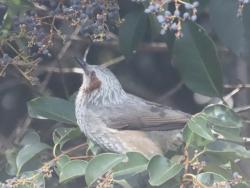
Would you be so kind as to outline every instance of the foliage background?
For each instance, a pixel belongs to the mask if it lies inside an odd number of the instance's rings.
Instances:
[[[77,26],[70,28],[63,22],[55,23],[56,27],[63,32],[65,38],[71,39],[63,41],[61,36],[53,36],[53,45],[49,46],[40,53],[35,50],[35,55],[27,58],[27,62],[33,62],[25,66],[18,65],[29,52],[23,52],[23,39],[17,38],[11,39],[9,35],[13,23],[11,19],[16,15],[22,17],[27,10],[31,9],[38,10],[30,1],[11,0],[0,3],[1,33],[1,39],[0,118],[0,135],[1,171],[0,180],[4,181],[12,177],[18,172],[16,154],[28,143],[37,143],[42,150],[57,143],[55,137],[61,134],[60,130],[55,134],[56,128],[65,127],[71,131],[72,125],[64,124],[65,120],[57,122],[49,120],[31,119],[28,113],[27,102],[38,96],[51,96],[69,99],[77,90],[81,83],[81,76],[72,69],[75,65],[72,56],[81,57],[87,47],[91,44],[88,60],[91,64],[113,64],[108,67],[116,74],[126,91],[156,102],[174,107],[193,114],[200,112],[211,100],[216,101],[219,97],[226,96],[225,101],[233,101],[233,107],[239,110],[248,105],[249,101],[248,83],[249,79],[249,46],[250,42],[249,33],[250,8],[247,3],[244,9],[242,17],[238,18],[237,13],[239,2],[235,0],[208,0],[200,1],[197,24],[185,21],[182,30],[184,36],[180,39],[174,40],[173,32],[163,36],[159,35],[160,30],[156,18],[152,15],[144,14],[145,5],[140,4],[129,1],[118,1],[120,17],[125,19],[122,24],[112,28],[110,33],[105,31],[100,33],[112,37],[100,41],[100,38],[91,38],[80,35],[70,37]],[[81,186],[85,183],[82,177],[65,184],[58,184],[58,176],[45,169],[48,175],[47,187],[60,187]],[[34,170],[39,168],[43,162],[48,161],[53,158],[51,150],[45,150],[42,154],[25,164],[26,170]],[[85,138],[77,138],[77,133],[73,132],[65,146],[65,150],[81,143],[85,142]],[[245,176],[250,177],[248,160],[242,160],[240,166]],[[44,105],[44,109],[48,110],[55,108],[57,103],[61,109],[62,102],[56,103],[53,99],[49,106]],[[31,108],[33,116],[41,115],[39,109]],[[245,137],[249,136],[249,130],[246,125],[242,131]],[[11,59],[10,66],[6,67],[6,53]],[[249,111],[239,114],[247,121]],[[65,47],[70,40],[70,47],[63,51],[61,47]],[[84,151],[80,150],[73,155],[76,156],[81,155]],[[198,93],[212,97],[208,99],[197,94]],[[21,166],[29,156],[21,160]],[[204,33],[199,31],[200,26],[204,28]],[[87,166],[82,161],[81,165],[71,164],[78,166]],[[64,113],[70,115],[70,109]],[[8,3],[7,16],[6,18],[6,7]],[[39,58],[39,64],[34,61]],[[38,102],[38,107],[44,104]],[[12,47],[23,55],[18,54]],[[136,48],[136,54],[132,53]],[[48,145],[40,145],[44,142]],[[52,23],[53,19],[47,21]]]

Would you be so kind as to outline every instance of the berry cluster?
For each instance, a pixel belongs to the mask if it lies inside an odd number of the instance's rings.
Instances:
[[[62,19],[67,21],[72,26],[80,25],[81,27],[80,34],[83,36],[90,36],[92,40],[105,40],[110,38],[108,34],[110,29],[114,29],[120,21],[119,16],[119,8],[118,4],[116,0],[102,1],[104,0],[78,0],[56,1],[32,0],[41,5],[46,6],[52,14],[57,19]]]
[[[197,17],[197,7],[199,6],[199,2],[195,1],[192,3],[185,2],[181,0],[151,0],[149,6],[145,9],[145,13],[150,13],[154,14],[157,18],[157,19],[161,26],[161,31],[159,32],[163,35],[169,30],[175,32],[176,37],[178,38],[182,36],[181,27],[181,22],[187,20],[196,21]],[[133,0],[138,2],[144,0]]]
[[[11,6],[8,6],[2,3],[0,5],[7,9],[8,20],[10,20],[11,26],[5,33],[7,33],[6,37],[0,39],[1,46],[0,49],[0,76],[3,75],[1,70],[5,70],[8,65],[15,62],[19,59],[24,60],[28,63],[41,58],[50,58],[52,55],[50,51],[51,47],[53,47],[56,40],[67,41],[73,33],[75,31],[77,31],[76,35],[80,37],[87,37],[94,41],[102,41],[111,39],[111,32],[116,32],[120,21],[119,12],[119,8],[117,0],[62,0],[24,0],[23,3],[30,4],[30,8],[27,10],[25,9],[24,14],[15,15],[11,9]],[[1,20],[1,13],[0,15],[0,28],[2,24],[3,26],[4,16]],[[31,70],[26,70],[23,72],[28,72]]]
[[[102,1],[104,0],[67,0],[63,1],[55,0],[30,0],[35,5],[36,9],[31,9],[22,16],[12,16],[12,26],[11,31],[13,37],[13,32],[20,38],[25,39],[31,56],[34,57],[42,55],[51,56],[48,49],[53,45],[53,39],[57,37],[61,38],[62,40],[66,40],[70,25],[70,27],[80,26],[80,30],[79,34],[83,37],[88,36],[93,40],[105,40],[110,38],[109,31],[116,29],[120,20],[119,15],[119,7],[116,0]]]

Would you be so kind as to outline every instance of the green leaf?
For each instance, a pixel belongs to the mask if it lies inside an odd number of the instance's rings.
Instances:
[[[236,130],[234,129],[230,130],[229,128],[215,127],[213,127],[213,130],[214,134],[217,134],[217,138],[223,140],[229,141],[241,144],[244,144],[245,142],[242,137],[238,134],[239,132],[237,128]]]
[[[203,112],[205,116],[208,120],[209,124],[210,125],[212,129],[214,134],[217,135],[217,138],[238,143],[244,143],[244,142],[240,134],[241,130],[241,126],[242,128],[243,126],[241,119],[233,110],[228,107],[224,105],[218,104],[214,105],[210,105],[203,110]]]
[[[130,152],[126,154],[128,158],[128,162],[118,164],[115,168],[114,166],[113,172],[113,176],[116,177],[127,175],[133,176],[137,174],[146,170],[147,168],[148,163],[148,159],[141,154],[139,153],[134,152]]]
[[[80,137],[82,134],[79,128],[72,128],[58,127],[60,128],[56,128],[53,133],[53,140],[54,144],[53,153],[56,154],[56,150],[59,145],[61,150],[62,149],[63,145],[67,142],[73,139]]]
[[[188,22],[183,25],[183,31],[184,35],[182,38],[175,41],[174,54],[174,58],[178,69],[182,77],[185,84],[191,89],[195,92],[205,95],[213,97],[222,97],[223,86],[221,66],[216,53],[215,45],[210,38],[203,28],[192,22]]]
[[[123,161],[126,157],[125,155],[110,153],[105,153],[98,155],[88,163],[86,170],[86,172],[85,179],[88,186],[92,185],[95,181],[106,173],[110,171],[114,167]]]
[[[36,155],[42,151],[51,147],[46,144],[42,143],[36,143],[28,145],[27,145],[22,148],[18,153],[16,159],[17,171],[17,175],[19,174],[24,164],[25,164],[29,161]]]
[[[88,163],[86,161],[80,160],[74,160],[66,163],[60,172],[59,179],[59,181],[60,183],[68,181],[80,176],[84,176],[85,174],[86,168]]]
[[[245,30],[244,27],[242,19],[238,18],[237,16],[237,12],[239,4],[237,1],[229,0],[211,0],[209,6],[209,10],[211,25],[213,29],[216,33],[219,39],[223,44],[229,48],[236,54],[240,56],[245,53],[246,53],[246,42],[245,33],[249,33],[249,30]],[[249,21],[250,17],[247,16],[246,21],[247,25],[249,25]]]
[[[236,159],[250,159],[250,151],[246,150],[246,148],[242,146],[237,144],[224,141],[215,141],[217,142],[210,143],[206,148],[206,153],[205,151],[206,157],[206,158],[214,163],[217,162],[223,163],[227,163],[229,161],[233,161]]]
[[[87,149],[87,153],[91,152],[94,156],[95,155],[99,154],[102,150],[102,148],[93,142],[89,139],[87,139],[87,143],[88,147]]]
[[[40,141],[40,136],[33,130],[29,130],[24,136],[20,143],[20,145],[24,146],[27,145],[37,143],[41,142]]]
[[[246,51],[245,49],[247,57],[249,57],[250,51],[250,26],[249,22],[250,18],[250,5],[248,4],[246,4],[243,11],[243,20],[244,32],[245,30],[244,35],[247,45],[246,43]]]
[[[69,97],[69,102],[74,103],[75,103],[76,98],[78,93],[78,91],[74,93]]]
[[[209,127],[208,126],[208,121],[206,117],[203,116],[205,115],[199,114],[195,115],[187,122],[187,125],[191,131],[203,138],[211,142],[215,140],[211,131]]]
[[[162,156],[158,155],[155,155],[150,161],[148,165],[147,169],[149,173],[149,181],[150,185],[155,186],[159,186],[165,183],[166,182],[179,174],[183,168],[182,164],[172,163],[166,158]]]
[[[126,180],[122,179],[123,180],[114,180],[114,183],[119,185],[123,188],[132,188]]]
[[[233,110],[228,107],[224,105],[218,104],[214,105],[210,105],[205,108],[204,108],[203,112],[206,114],[209,121],[209,123],[211,123],[215,126],[223,127],[228,128],[239,128],[243,127],[243,125],[241,119],[238,114],[236,114]]]
[[[53,97],[39,97],[41,98],[36,98],[28,102],[28,111],[30,116],[34,118],[43,119],[49,119],[65,123],[73,124],[77,124],[75,115],[74,110],[75,112],[74,104],[62,99]]]
[[[142,8],[138,10],[133,12],[128,13],[125,17],[125,19],[124,23],[120,26],[119,35],[119,42],[120,48],[123,54],[127,56],[131,56],[134,51],[143,40],[146,32],[147,23],[147,18]]]
[[[228,169],[218,166],[220,165],[213,164],[209,164],[207,165],[202,169],[206,172],[212,172],[218,174],[219,174],[225,178],[228,179],[232,179],[233,177],[232,178],[232,173],[230,169]]]
[[[236,154],[234,153],[236,152],[230,151],[223,151],[211,150],[207,150],[204,155],[207,162],[208,160],[208,163],[218,165],[226,164],[227,163],[231,160],[233,160],[237,158]]]
[[[16,160],[17,153],[17,149],[13,148],[12,149],[8,149],[4,152],[7,163],[5,170],[8,175],[12,176],[16,175],[17,171]]]
[[[53,140],[54,144],[58,144],[62,145],[66,143],[68,141],[75,138],[79,137],[81,134],[81,132],[79,128],[72,128],[58,127],[60,128],[56,128],[53,133]]]
[[[183,133],[183,137],[186,144],[189,146],[191,145],[196,147],[196,146],[200,147],[201,146],[205,146],[211,142],[207,140],[195,133],[187,126],[185,126]]]
[[[70,161],[70,159],[68,155],[64,155],[60,157],[56,162],[56,169],[55,167],[56,172],[58,175],[59,177],[61,170],[62,172],[63,167]]]
[[[203,184],[207,186],[212,186],[215,184],[213,183],[219,182],[223,182],[227,181],[224,177],[218,174],[211,172],[204,172],[206,173],[202,173],[197,175],[197,179]]]

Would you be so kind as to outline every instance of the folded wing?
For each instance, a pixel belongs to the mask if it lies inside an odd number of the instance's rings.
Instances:
[[[156,103],[155,103],[140,99],[141,100],[129,100],[123,104],[101,107],[92,108],[93,112],[101,118],[109,128],[117,129],[122,130],[132,130],[155,131],[167,131],[171,130],[182,129],[187,121],[190,117],[190,114],[185,113],[180,111],[171,109],[172,108],[162,106]],[[138,99],[136,96],[134,99]]]

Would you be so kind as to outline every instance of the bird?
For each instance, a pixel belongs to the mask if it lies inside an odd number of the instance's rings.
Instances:
[[[98,65],[89,65],[86,61],[76,58],[77,61],[83,70],[82,79],[82,83],[77,94],[75,102],[75,113],[78,125],[86,137],[105,151],[124,154],[128,152],[138,152],[149,158],[157,154],[162,155],[171,150],[174,150],[183,143],[182,134],[183,128],[190,117],[190,114],[153,102],[144,99],[126,92],[117,78],[108,68]]]

